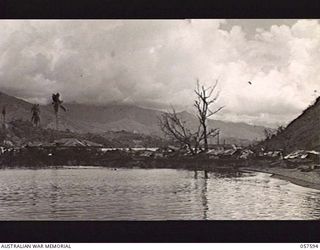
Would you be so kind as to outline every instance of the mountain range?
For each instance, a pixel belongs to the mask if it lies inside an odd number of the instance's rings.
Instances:
[[[159,126],[159,118],[163,113],[162,111],[144,108],[132,105],[117,104],[113,104],[102,106],[85,104],[69,103],[63,104],[67,108],[67,112],[61,111],[59,114],[59,129],[79,133],[87,133],[104,134],[110,131],[124,131],[148,135],[163,136]],[[238,123],[215,120],[208,120],[208,126],[211,128],[220,128],[220,143],[223,139],[227,143],[234,143],[247,144],[251,142],[264,139],[264,131],[265,127],[252,125],[244,123]],[[31,110],[32,104],[21,99],[0,92],[0,107],[6,106],[7,113],[6,120],[10,121],[19,119],[24,120],[30,120],[31,116]],[[55,128],[55,116],[51,105],[43,105],[40,107],[41,113],[41,128]],[[191,128],[197,126],[198,122],[196,116],[184,111],[178,114]]]

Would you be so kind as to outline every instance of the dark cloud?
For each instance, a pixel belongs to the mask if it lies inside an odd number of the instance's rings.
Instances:
[[[0,21],[0,86],[1,90],[33,102],[49,102],[52,92],[61,92],[65,101],[71,102],[103,104],[113,102],[131,103],[161,109],[173,104],[180,109],[191,109],[196,78],[200,78],[209,85],[218,79],[221,95],[218,104],[228,107],[218,117],[222,119],[260,123],[286,122],[303,109],[314,99],[314,89],[319,89],[320,26],[318,20],[272,20],[268,21],[246,20],[178,20],[113,21],[109,20],[91,21]],[[249,86],[248,81],[254,83]]]

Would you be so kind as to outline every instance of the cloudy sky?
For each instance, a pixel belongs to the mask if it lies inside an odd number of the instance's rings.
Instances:
[[[320,92],[320,20],[252,20],[86,20],[80,21],[46,20],[29,21],[19,20],[0,20],[0,91],[19,97],[31,102],[46,103],[53,92],[61,92],[65,102],[71,102],[104,104],[114,102],[134,104],[146,107],[164,109],[171,105],[181,109],[192,110],[192,102],[197,78],[209,87],[217,78],[219,82],[220,97],[217,105],[224,105],[225,109],[217,115],[216,119],[248,122],[254,124],[278,125],[287,123],[313,102]]]

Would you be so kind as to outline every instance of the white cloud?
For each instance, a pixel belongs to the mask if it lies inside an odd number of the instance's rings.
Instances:
[[[314,89],[320,91],[320,65],[317,61],[320,57],[320,26],[318,20],[300,20],[292,25],[273,25],[269,27],[257,28],[254,35],[246,33],[244,24],[234,25],[229,31],[222,28],[229,20],[204,20],[120,21],[0,21],[0,90],[34,101],[44,102],[50,98],[52,92],[60,91],[66,101],[101,103],[120,101],[162,108],[170,104],[186,109],[192,108],[196,78],[200,78],[208,84],[213,83],[218,77],[221,94],[218,104],[227,106],[217,117],[221,119],[250,122],[258,124],[266,123],[271,124],[286,122],[298,115],[315,98]],[[256,20],[247,20],[248,24]],[[248,81],[254,83],[249,86]]]

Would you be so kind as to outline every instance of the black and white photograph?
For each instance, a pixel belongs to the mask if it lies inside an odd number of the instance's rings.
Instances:
[[[0,221],[154,221],[279,220],[320,220],[320,23],[318,19],[208,19],[70,20],[2,20],[0,25]]]

